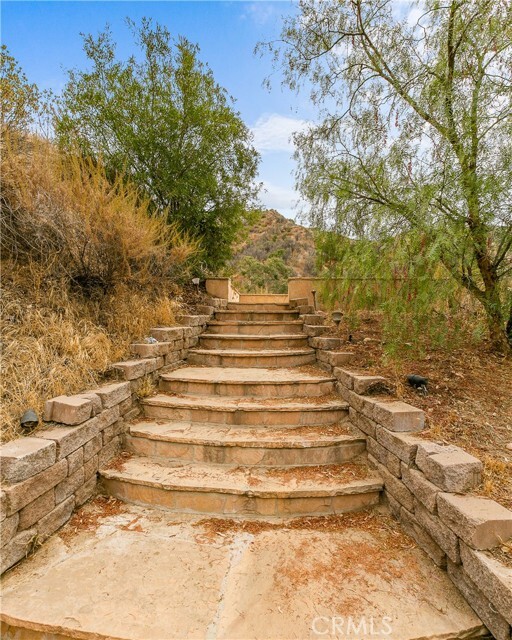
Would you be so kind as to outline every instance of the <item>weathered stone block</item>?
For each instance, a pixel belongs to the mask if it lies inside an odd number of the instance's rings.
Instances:
[[[91,401],[92,405],[92,410],[91,417],[93,417],[102,411],[103,408],[100,397],[93,392],[86,392],[78,395],[83,398]]]
[[[414,511],[416,519],[419,523],[436,542],[453,562],[460,563],[459,541],[457,536],[449,527],[444,524],[439,517],[429,512],[416,498],[415,503]]]
[[[448,493],[440,493],[437,498],[437,504],[440,518],[467,544],[474,549],[488,549],[496,546],[512,537],[512,512],[494,501],[486,498],[468,495],[459,495]]]
[[[311,346],[317,349],[326,350],[334,350],[342,348],[344,343],[342,339],[334,337],[323,336],[317,337],[310,338],[309,342]]]
[[[418,545],[434,562],[438,566],[445,569],[447,565],[447,557],[445,553],[428,533],[422,527],[418,522],[412,513],[401,507],[400,516],[400,520],[405,531],[415,540]]]
[[[417,449],[419,444],[423,444],[425,441],[415,436],[405,433],[394,432],[378,425],[376,427],[376,438],[379,443],[390,451],[408,465],[414,464],[416,457]]]
[[[384,377],[380,376],[360,375],[353,375],[353,388],[354,392],[363,395],[368,395],[380,393],[389,393],[389,385]]]
[[[354,386],[354,374],[349,371],[339,367],[336,367],[333,371],[334,376],[338,379],[339,382],[345,386],[348,390],[353,390]]]
[[[462,566],[456,564],[449,560],[447,567],[448,575],[470,605],[475,611],[487,628],[492,633],[495,640],[510,640],[511,636],[509,623],[496,611],[492,603],[468,576],[465,572]]]
[[[128,397],[120,403],[119,404],[119,408],[120,416],[124,416],[127,412],[131,410],[133,406],[133,400],[131,395]],[[130,389],[131,391],[131,386]]]
[[[179,351],[173,351],[168,354],[165,358],[165,364],[166,366],[174,364],[177,362],[179,362],[181,358],[180,353]]]
[[[126,432],[127,428],[127,424],[123,419],[119,419],[114,423],[103,430],[103,445],[107,444],[116,436]]]
[[[400,432],[417,432],[423,430],[424,426],[424,412],[404,402],[397,401],[388,403],[380,402],[375,403],[373,418],[377,423],[391,431]]]
[[[2,521],[7,517],[8,505],[8,501],[7,494],[3,491],[0,490],[0,522],[4,522]]]
[[[83,456],[83,446],[73,452],[67,457],[68,463],[68,475],[71,475],[76,472],[79,468],[83,466],[84,459]]]
[[[111,368],[120,371],[125,380],[129,381],[137,379],[144,376],[146,373],[146,361],[142,359],[135,360],[130,360],[122,362],[118,362],[111,365]]]
[[[180,315],[177,319],[178,323],[185,326],[192,327],[200,325],[203,321],[204,316],[196,315]]]
[[[373,421],[357,411],[351,407],[349,409],[349,415],[352,423],[370,437],[375,438],[376,434],[376,429],[377,425]]]
[[[4,488],[8,502],[8,511],[7,515],[11,515],[29,504],[63,480],[67,475],[67,460],[61,460],[52,466],[36,475],[22,482]]]
[[[85,463],[83,468],[85,481],[86,481],[96,474],[99,468],[99,457],[97,454],[93,456]]]
[[[104,466],[119,452],[121,445],[121,440],[120,436],[117,436],[101,449],[99,453],[99,466],[100,468]]]
[[[144,359],[158,357],[167,355],[172,347],[172,343],[164,342],[158,342],[156,343],[134,343],[130,345],[131,352],[135,354]]]
[[[26,437],[11,441],[0,446],[0,476],[2,481],[10,484],[22,481],[42,471],[52,465],[56,459],[56,447],[55,443],[36,437]]]
[[[401,504],[392,496],[388,493],[384,493],[383,502],[387,504],[392,516],[398,520],[400,520],[400,512],[402,508]]]
[[[483,466],[481,461],[457,447],[436,445],[435,443],[425,443],[418,446],[416,461],[417,465],[429,480],[438,486],[444,491],[449,492],[465,493],[476,487],[481,483]]]
[[[397,478],[382,464],[375,459],[374,458],[376,467],[383,480],[386,492],[390,494],[396,500],[409,511],[413,513],[415,504],[414,497],[407,487]]]
[[[84,469],[82,467],[72,475],[68,477],[55,487],[55,499],[57,505],[73,494],[84,482]]]
[[[10,542],[15,535],[18,530],[19,518],[19,512],[9,517],[5,518],[2,522],[0,529],[0,546],[3,547]]]
[[[50,400],[45,403],[44,420],[56,422],[68,425],[76,425],[81,424],[86,421],[92,416],[93,410],[93,402],[89,399],[78,395],[76,396],[60,396]]]
[[[324,317],[316,314],[303,314],[303,318],[305,326],[306,325],[313,326],[322,325],[324,322]]]
[[[437,513],[437,497],[440,491],[438,487],[425,478],[422,472],[411,468],[406,464],[402,462],[402,472],[401,476],[404,483],[409,489],[428,510],[432,513]]]
[[[327,356],[329,364],[335,367],[343,366],[349,364],[353,360],[354,356],[353,352],[328,351],[324,352]]]
[[[131,396],[131,390],[129,382],[122,382],[102,386],[99,388],[92,391],[100,397],[103,409],[107,409],[117,404],[119,404]]]
[[[158,357],[145,359],[146,367],[146,374],[149,374],[163,367],[165,363],[164,357],[160,356]]]
[[[83,449],[83,458],[85,463],[97,453],[101,449],[103,445],[102,440],[102,435],[103,434],[99,433],[90,440],[84,444]]]
[[[95,492],[97,484],[97,479],[96,474],[87,480],[75,493],[75,508],[80,506],[83,504],[93,496]]]
[[[210,317],[214,314],[215,310],[216,309],[212,306],[208,305],[197,305],[196,311],[201,315]]]
[[[75,499],[73,495],[59,505],[46,516],[39,521],[37,525],[37,532],[38,542],[41,543],[47,539],[69,520],[73,511],[75,504]]]
[[[14,565],[19,561],[27,556],[31,551],[36,540],[37,532],[35,529],[31,529],[19,533],[7,544],[2,548],[1,559],[1,565],[0,574],[3,573]]]
[[[19,511],[19,529],[20,531],[31,527],[51,511],[52,511],[55,506],[55,491],[53,488],[29,504]]]
[[[512,625],[512,567],[505,565],[489,554],[484,552],[471,549],[461,541],[460,548],[462,563],[465,571],[474,584],[477,584],[499,613]]]
[[[317,337],[322,335],[328,331],[328,327],[320,325],[310,325],[304,324],[303,330],[306,335],[310,337]]]
[[[160,342],[171,342],[175,340],[183,339],[183,327],[157,327],[150,330],[150,335]]]

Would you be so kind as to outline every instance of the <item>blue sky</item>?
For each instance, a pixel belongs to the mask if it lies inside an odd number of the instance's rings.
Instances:
[[[63,1],[37,2],[8,0],[1,3],[2,16],[1,31],[2,41],[19,61],[29,79],[40,87],[60,91],[65,83],[67,69],[73,67],[83,68],[87,63],[83,53],[80,32],[97,34],[109,22],[118,46],[118,54],[124,58],[132,52],[131,36],[124,22],[127,16],[136,21],[145,16],[166,25],[173,35],[183,35],[200,46],[202,60],[209,64],[217,80],[236,100],[236,107],[255,135],[255,145],[262,155],[260,178],[266,190],[260,195],[264,205],[278,210],[288,217],[295,217],[294,202],[298,199],[293,187],[293,149],[289,139],[291,132],[305,126],[307,122],[315,119],[315,112],[304,93],[299,96],[281,87],[281,76],[274,74],[270,92],[262,86],[263,79],[272,72],[271,58],[255,56],[253,50],[258,41],[268,41],[278,37],[283,16],[294,12],[297,6],[291,1],[191,1],[129,2]]]

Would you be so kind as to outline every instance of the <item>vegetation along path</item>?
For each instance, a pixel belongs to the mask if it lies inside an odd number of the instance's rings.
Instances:
[[[367,461],[365,440],[352,429],[347,405],[335,392],[335,379],[317,367],[315,351],[309,347],[298,310],[272,302],[258,305],[230,304],[228,310],[218,311],[195,349],[189,351],[188,365],[161,375],[159,393],[144,399],[144,417],[131,425],[126,452],[101,471],[103,494],[78,511],[68,525],[39,552],[7,574],[3,591],[4,633],[9,638],[240,638],[391,637],[397,639],[485,637],[487,631],[444,573],[402,532],[379,503],[383,482]]]

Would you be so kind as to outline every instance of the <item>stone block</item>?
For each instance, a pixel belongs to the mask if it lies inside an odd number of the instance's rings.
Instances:
[[[440,493],[437,498],[439,516],[466,544],[475,549],[489,549],[497,546],[502,542],[512,538],[512,512],[496,502],[487,498],[469,495],[460,495],[448,493]]]
[[[2,522],[0,529],[0,547],[3,547],[10,542],[15,535],[18,530],[19,518],[19,512],[9,517],[5,518]]]
[[[437,513],[437,497],[440,491],[439,488],[428,480],[421,471],[411,468],[406,464],[402,462],[402,472],[401,476],[404,483],[408,488],[425,507],[432,513]]]
[[[322,335],[328,331],[328,327],[320,325],[310,325],[304,324],[303,330],[306,335],[310,337],[317,337]]]
[[[458,536],[437,516],[429,512],[416,498],[415,503],[414,512],[417,521],[436,542],[453,562],[460,563],[460,556]]]
[[[145,359],[146,369],[146,374],[152,373],[163,367],[165,363],[164,357],[160,356],[158,357]]]
[[[165,366],[168,366],[176,363],[180,361],[181,357],[179,351],[173,351],[168,354],[165,358]]]
[[[433,443],[425,443],[418,446],[416,458],[416,464],[429,480],[446,492],[466,493],[481,484],[483,466],[481,461],[455,446],[444,446]]]
[[[84,477],[86,481],[96,474],[99,468],[99,456],[96,454],[89,459],[84,465],[83,469],[84,473]],[[79,489],[76,490],[79,491]]]
[[[125,422],[129,422],[133,420],[139,416],[141,412],[140,406],[136,406],[128,412],[123,416],[125,421]]]
[[[129,382],[121,382],[112,384],[104,385],[92,391],[100,397],[103,409],[107,409],[113,407],[114,405],[119,404],[131,396],[131,390]]]
[[[200,315],[211,317],[214,313],[216,309],[212,306],[208,305],[197,305],[196,310]]]
[[[418,522],[412,513],[401,507],[400,516],[400,520],[405,531],[409,535],[415,540],[418,545],[433,561],[436,565],[442,568],[446,568],[447,564],[447,557],[445,553],[428,533],[422,527]]]
[[[103,446],[107,444],[116,436],[126,432],[127,428],[127,424],[123,419],[119,419],[114,423],[103,430]]]
[[[512,625],[512,566],[507,566],[489,554],[484,552],[472,549],[462,542],[460,546],[461,558],[464,570],[474,584],[478,586],[490,601],[498,612]]]
[[[71,496],[84,482],[84,470],[81,466],[75,473],[64,480],[55,487],[55,500],[56,504],[59,504]]]
[[[400,512],[402,508],[401,504],[392,496],[388,493],[384,493],[383,501],[387,504],[392,516],[398,520],[400,520]]]
[[[351,372],[342,368],[336,367],[333,371],[333,375],[337,378],[339,382],[345,386],[348,390],[353,390],[354,386],[354,374]]]
[[[0,571],[0,575],[8,569],[27,556],[32,550],[37,538],[37,533],[36,529],[30,529],[17,534],[9,543],[2,547]]]
[[[51,421],[68,425],[76,425],[81,424],[91,418],[93,411],[93,403],[90,399],[78,395],[74,396],[60,396],[47,401],[45,404],[44,421]]]
[[[510,640],[511,636],[509,623],[496,610],[493,604],[476,585],[465,572],[462,566],[456,564],[449,560],[447,567],[449,577],[467,601],[477,614],[483,623],[493,635],[494,640]]]
[[[327,361],[334,367],[343,366],[349,364],[353,360],[354,356],[353,352],[328,351],[324,352],[327,356]]]
[[[86,392],[78,395],[83,398],[91,401],[92,405],[92,410],[91,417],[93,417],[101,412],[103,408],[100,397],[93,392]]]
[[[55,490],[53,488],[23,508],[19,512],[19,531],[24,530],[29,528],[36,524],[40,519],[48,514],[55,506]]]
[[[303,314],[303,320],[305,325],[314,326],[323,325],[324,321],[324,317],[316,314]]]
[[[144,376],[146,373],[146,361],[142,359],[138,359],[134,360],[130,360],[122,362],[118,362],[111,365],[111,368],[120,371],[124,379],[128,381],[134,380]]]
[[[133,343],[129,346],[132,353],[137,355],[141,358],[147,359],[148,358],[154,358],[167,355],[172,347],[172,343],[164,342],[159,342],[155,343]]]
[[[160,342],[171,342],[175,340],[179,340],[183,338],[183,327],[158,327],[150,329],[150,335]]]
[[[366,396],[362,396],[352,391],[348,391],[349,399],[348,401],[350,405],[365,416],[377,422],[374,418],[375,407],[378,402],[378,400]]]
[[[75,493],[75,507],[79,507],[83,504],[93,496],[95,492],[97,484],[97,479],[96,475],[92,475]]]
[[[415,504],[414,497],[407,487],[397,478],[382,464],[375,459],[376,467],[383,480],[386,492],[390,494],[396,500],[409,511],[413,513]]]
[[[184,339],[192,337],[193,333],[192,332],[192,328],[190,327],[184,326],[186,327],[182,327],[183,333],[183,337]]]
[[[377,423],[391,431],[398,432],[417,432],[423,430],[424,426],[424,412],[406,403],[399,401],[386,403],[381,402],[375,403],[373,418]]]
[[[121,440],[120,436],[117,436],[101,449],[99,453],[99,466],[100,468],[106,465],[120,450],[121,444]]]
[[[103,445],[102,439],[102,435],[100,432],[96,435],[83,446],[83,454],[84,464],[97,453],[101,449]]]
[[[3,491],[0,490],[0,522],[4,522],[2,521],[7,517],[8,507],[8,501],[7,494]]]
[[[51,489],[67,477],[68,461],[64,459],[58,462],[47,469],[24,481],[4,488],[8,502],[8,510],[7,515],[11,515],[32,502],[37,498]]]
[[[10,484],[23,481],[53,465],[56,460],[56,447],[55,443],[36,437],[25,437],[8,442],[0,446],[0,477],[2,481]]]
[[[414,464],[416,457],[418,445],[426,441],[415,436],[405,433],[391,431],[379,425],[376,425],[376,438],[379,443],[408,465],[410,466]]]
[[[349,416],[352,423],[367,435],[373,438],[377,437],[376,436],[376,423],[371,420],[351,407],[349,407]]]
[[[322,337],[316,337],[310,338],[309,342],[311,346],[317,349],[326,350],[334,350],[342,348],[344,343],[342,339],[334,337],[320,336]]]
[[[83,452],[83,446],[73,452],[67,457],[68,463],[68,475],[72,475],[74,473],[83,466],[84,459]]]
[[[297,308],[299,312],[300,315],[313,314],[314,312],[314,307],[311,305],[307,304],[305,305],[299,305]]]
[[[177,317],[178,323],[182,325],[190,327],[197,326],[201,323],[202,316],[196,315],[181,315]]]
[[[75,499],[73,495],[59,505],[46,516],[39,521],[37,525],[37,535],[38,543],[44,542],[69,520],[72,514],[75,504]]]
[[[126,399],[119,403],[119,410],[120,416],[123,416],[132,409],[133,405],[133,400],[131,394],[130,395],[130,396],[126,398]],[[131,391],[131,387],[130,385],[130,389]]]

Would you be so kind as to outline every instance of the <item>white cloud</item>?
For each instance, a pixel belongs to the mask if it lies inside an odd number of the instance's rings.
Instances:
[[[249,19],[259,25],[263,25],[276,17],[277,9],[274,3],[261,0],[249,4],[245,7],[241,17],[244,19]]]
[[[293,132],[303,131],[307,128],[308,122],[304,120],[280,115],[274,113],[262,115],[251,129],[254,136],[254,145],[261,153],[286,151],[291,153],[294,149],[292,138]]]
[[[280,213],[288,217],[293,217],[293,212],[299,200],[299,194],[293,189],[276,185],[267,181],[263,181],[263,188],[260,194],[260,199],[265,207],[268,209],[275,209]]]

